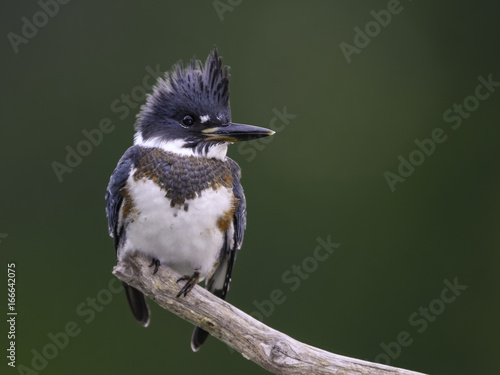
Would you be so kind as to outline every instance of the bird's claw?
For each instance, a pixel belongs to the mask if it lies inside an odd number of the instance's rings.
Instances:
[[[156,274],[158,270],[161,263],[160,263],[159,259],[155,258],[152,258],[152,261],[149,267],[154,267],[153,275]]]
[[[177,297],[181,297],[179,296],[184,295],[185,298],[187,295],[193,288],[198,282],[200,274],[199,272],[195,272],[193,275],[189,276],[184,276],[178,279],[177,282],[178,283],[181,281],[186,281],[186,283],[176,296]]]

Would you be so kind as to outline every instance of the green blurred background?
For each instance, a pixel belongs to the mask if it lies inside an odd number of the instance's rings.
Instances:
[[[479,75],[500,82],[499,2],[402,1],[389,23],[348,63],[339,45],[343,42],[354,45],[355,27],[362,29],[375,18],[369,12],[387,9],[388,1],[219,1],[144,1],[68,2],[15,53],[7,33],[22,35],[23,17],[31,21],[40,8],[36,1],[4,1],[1,16],[2,88],[0,142],[2,186],[0,219],[2,280],[7,278],[6,263],[17,263],[17,363],[31,368],[33,350],[41,352],[50,341],[47,334],[61,332],[68,322],[75,322],[81,331],[39,373],[56,374],[200,374],[258,374],[267,372],[213,338],[195,355],[189,347],[192,326],[152,303],[152,323],[146,330],[134,321],[123,294],[106,293],[115,259],[112,241],[108,236],[104,196],[109,177],[122,153],[132,144],[134,119],[143,100],[134,101],[127,117],[110,105],[142,84],[148,66],[167,70],[180,59],[205,58],[215,44],[232,71],[231,95],[233,121],[269,127],[275,109],[296,115],[269,143],[230,148],[230,155],[241,165],[248,206],[248,223],[243,250],[238,256],[228,301],[249,314],[277,288],[287,297],[263,322],[304,342],[332,352],[372,361],[381,359],[383,343],[395,350],[389,364],[432,374],[499,373],[499,242],[500,208],[499,143],[500,87],[454,130],[443,119],[443,113],[475,92]],[[397,173],[400,155],[407,159],[416,146],[413,140],[429,138],[434,128],[442,128],[448,138],[391,193],[383,173]],[[65,161],[67,145],[74,148],[85,138],[81,131],[96,129],[103,118],[110,118],[115,128],[59,183],[51,164]],[[281,277],[313,254],[317,237],[328,238],[342,245],[294,290]],[[455,280],[468,287],[421,331],[408,318],[422,307],[438,307],[445,280]],[[88,324],[81,308],[98,295],[101,299],[112,296]],[[406,330],[413,342],[398,353],[392,344]],[[16,373],[3,358],[0,373]],[[6,322],[1,343],[4,354],[8,343]]]

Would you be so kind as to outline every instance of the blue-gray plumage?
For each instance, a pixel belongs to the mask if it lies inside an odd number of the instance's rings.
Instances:
[[[221,298],[226,297],[237,252],[241,247],[246,224],[246,201],[240,181],[240,167],[226,155],[228,144],[267,136],[274,133],[268,129],[232,123],[229,102],[229,68],[224,66],[215,49],[203,64],[195,59],[185,68],[179,63],[159,81],[138,115],[134,145],[125,152],[112,175],[106,193],[108,224],[118,258],[129,252],[141,252],[151,257],[155,270],[161,265],[169,266],[184,275],[179,281],[187,281],[177,294],[186,296],[194,285],[204,280],[208,290]],[[129,304],[136,319],[146,327],[149,323],[150,314],[144,295],[132,287],[124,284]],[[198,350],[209,334],[197,327],[193,334],[191,345],[194,351]]]

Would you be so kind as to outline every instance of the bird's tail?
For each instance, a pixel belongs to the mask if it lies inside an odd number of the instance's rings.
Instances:
[[[191,342],[191,347],[194,352],[197,352],[205,341],[208,338],[209,334],[208,332],[199,327],[195,327],[192,337]]]
[[[146,327],[149,325],[150,317],[150,311],[146,302],[144,294],[133,287],[123,282],[124,289],[131,309],[134,316],[140,324]]]

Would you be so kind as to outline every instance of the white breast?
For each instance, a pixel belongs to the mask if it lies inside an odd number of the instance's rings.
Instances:
[[[201,192],[201,196],[184,202],[189,205],[186,212],[183,205],[171,208],[169,199],[165,198],[166,193],[150,180],[134,180],[132,171],[127,183],[128,192],[133,202],[133,212],[125,220],[129,223],[126,227],[126,239],[119,255],[132,251],[138,251],[160,260],[161,264],[166,265],[184,275],[191,275],[196,271],[200,272],[201,280],[210,275],[217,260],[224,241],[224,235],[218,227],[217,223],[227,210],[231,210],[234,198],[231,189],[222,187],[215,191],[210,188]],[[120,212],[120,217],[123,221],[123,206]],[[234,232],[231,224],[230,232]],[[232,243],[232,233],[230,237]]]

